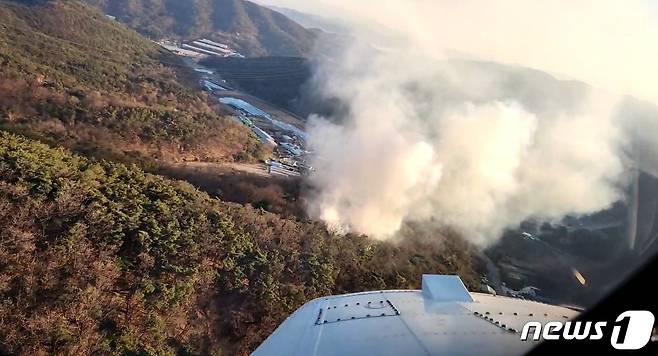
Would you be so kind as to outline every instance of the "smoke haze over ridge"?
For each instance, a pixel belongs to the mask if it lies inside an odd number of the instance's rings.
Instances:
[[[658,103],[658,74],[652,62],[658,55],[658,26],[658,19],[647,1],[503,1],[499,2],[430,0],[391,1],[332,1],[330,6],[354,21],[355,35],[359,35],[359,22],[384,24],[405,40],[375,54],[361,46],[353,46],[318,68],[315,81],[321,92],[348,104],[349,110],[338,126],[318,117],[310,118],[310,145],[315,154],[311,182],[318,189],[309,206],[310,213],[338,231],[363,233],[380,238],[392,237],[406,221],[448,224],[460,230],[475,243],[486,245],[496,240],[505,227],[512,227],[529,218],[552,220],[571,214],[589,214],[605,209],[624,197],[627,175],[636,141],[642,141],[643,156],[655,157],[651,133],[658,127],[654,114],[632,115],[621,109],[625,93]]]

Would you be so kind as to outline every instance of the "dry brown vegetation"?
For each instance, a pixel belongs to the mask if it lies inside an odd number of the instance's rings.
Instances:
[[[302,191],[306,190],[302,178],[282,177],[277,177],[266,175],[258,175],[236,170],[220,165],[191,166],[186,164],[184,165],[176,165],[160,166],[156,172],[165,176],[186,181],[211,195],[226,201],[242,204],[248,204],[255,208],[264,210],[287,217],[296,217],[302,219],[306,218],[305,208]]]
[[[396,244],[374,241],[362,236],[333,236],[320,224],[287,219],[255,208],[222,202],[198,191],[188,184],[165,179],[119,164],[93,161],[10,134],[0,132],[0,353],[21,354],[89,354],[93,353],[152,354],[207,354],[222,351],[226,354],[248,354],[292,311],[308,300],[328,294],[392,288],[419,288],[421,273],[459,273],[471,288],[477,279],[471,267],[469,246],[449,231],[425,231],[412,226],[405,233],[411,236]]]
[[[156,160],[243,161],[257,160],[268,153],[247,128],[217,114],[217,108],[206,95],[182,85],[180,81],[189,81],[190,74],[176,57],[161,50],[155,45],[89,7],[78,2],[58,1],[29,6],[3,0],[0,4],[0,64],[0,126],[86,153],[126,161],[146,162]]]
[[[459,273],[470,287],[476,285],[469,246],[450,231],[426,231],[413,226],[406,227],[406,238],[397,244],[375,241],[363,236],[334,236],[322,224],[302,219],[297,182],[230,176],[220,178],[183,176],[214,194],[215,198],[188,184],[144,172],[154,160],[253,161],[265,151],[245,128],[219,116],[206,96],[183,86],[179,79],[187,75],[162,64],[176,61],[136,34],[78,1],[0,1],[0,257],[0,354],[249,354],[291,312],[310,299],[329,294],[388,288],[419,288],[422,273]],[[142,167],[124,164],[116,162],[138,162]]]

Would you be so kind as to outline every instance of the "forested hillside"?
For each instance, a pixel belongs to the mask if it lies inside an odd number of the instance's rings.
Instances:
[[[185,40],[207,37],[230,45],[248,56],[308,56],[312,50],[317,35],[279,13],[251,2],[242,0],[206,0],[184,1],[148,0],[85,0],[99,7],[108,14],[127,24],[141,33],[153,39],[172,38]]]
[[[191,89],[195,83],[190,74],[176,58],[121,24],[111,20],[95,9],[77,1],[14,1],[0,0],[0,127],[19,132],[90,154],[127,161],[146,161],[155,159],[221,161],[254,160],[264,156],[264,150],[247,129],[217,115],[212,103],[205,95]]]
[[[158,171],[150,163],[196,160],[212,162],[254,161],[267,153],[247,129],[221,116],[208,97],[194,89],[198,79],[175,58],[129,28],[76,0],[13,1],[0,0],[0,354],[202,354],[247,355],[290,313],[310,299],[329,294],[388,288],[419,288],[422,273],[459,273],[469,286],[476,286],[477,278],[471,265],[471,247],[451,231],[430,231],[407,225],[399,243],[379,242],[363,236],[333,236],[323,224],[309,221],[294,212],[285,217],[265,211],[301,210],[297,203],[261,198],[272,194],[269,180],[250,197],[244,187],[232,191],[222,182],[223,196],[247,205],[231,204],[201,192],[190,184],[147,173],[143,169]],[[249,181],[238,177],[229,184],[250,185]]]
[[[469,286],[474,286],[476,278],[471,268],[469,248],[450,232],[407,231],[411,237],[396,245],[355,236],[337,237],[329,235],[321,225],[294,221],[247,207],[224,203],[198,191],[188,184],[147,174],[134,166],[91,160],[12,134],[0,131],[0,354],[91,354],[96,353],[147,354],[245,354],[252,350],[293,310],[308,300],[327,294],[386,288],[418,288],[421,273],[459,273]]]

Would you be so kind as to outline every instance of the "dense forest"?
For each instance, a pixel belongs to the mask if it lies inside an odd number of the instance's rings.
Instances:
[[[308,300],[328,294],[387,288],[418,288],[421,273],[459,273],[469,286],[474,286],[477,279],[471,267],[469,247],[450,232],[423,231],[408,227],[408,238],[397,244],[377,242],[361,236],[331,236],[320,224],[299,222],[246,206],[226,203],[210,197],[188,184],[148,174],[134,166],[92,160],[9,133],[0,134],[0,352],[28,354],[154,353],[163,354],[244,354],[252,350],[292,311]]]

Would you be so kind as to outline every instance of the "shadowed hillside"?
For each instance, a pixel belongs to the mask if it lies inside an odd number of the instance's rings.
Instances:
[[[281,107],[302,115],[307,113],[299,111],[299,102],[304,90],[304,85],[311,79],[311,63],[303,58],[295,57],[236,58],[209,57],[201,62],[206,66],[213,69],[221,78],[226,80],[234,87]]]

